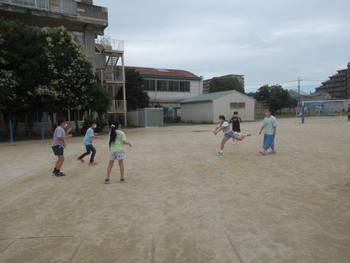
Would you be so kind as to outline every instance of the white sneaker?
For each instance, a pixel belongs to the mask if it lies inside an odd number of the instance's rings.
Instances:
[[[232,141],[232,143],[230,144],[234,145],[238,143],[237,141]]]
[[[217,151],[217,156],[223,156],[224,152],[223,154],[223,151],[219,151],[218,153]]]

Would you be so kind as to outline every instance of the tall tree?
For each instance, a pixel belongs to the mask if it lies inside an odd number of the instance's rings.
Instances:
[[[292,107],[296,105],[296,101],[291,97],[288,91],[288,90],[281,88],[283,87],[279,85],[275,85],[269,86],[270,85],[265,85],[261,87],[260,87],[256,93],[255,94],[255,99],[258,101],[262,101],[267,103],[272,110],[277,111],[283,108],[290,107]]]
[[[13,118],[24,112],[34,111],[41,112],[58,113],[65,109],[91,109],[102,113],[108,108],[110,97],[98,82],[92,70],[92,66],[87,59],[82,46],[74,41],[70,33],[63,27],[41,29],[25,25],[19,22],[0,19],[0,109],[4,114],[6,118]]]
[[[236,90],[240,92],[244,93],[244,86],[237,78],[231,77],[214,77],[210,82],[210,87],[209,92],[215,92],[229,90]]]

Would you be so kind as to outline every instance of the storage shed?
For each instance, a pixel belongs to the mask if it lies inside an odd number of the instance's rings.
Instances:
[[[163,112],[163,108],[142,108],[144,109],[139,109],[135,111],[129,111],[128,114],[128,120],[129,124],[134,126],[141,127],[159,127],[163,126],[164,115]]]
[[[247,95],[242,93],[234,90],[225,91],[205,94],[181,101],[181,121],[195,122],[199,123],[202,122],[209,123],[213,123],[217,122],[219,115],[224,115],[228,119],[232,116],[234,111],[238,112],[243,121],[255,121],[255,99]]]

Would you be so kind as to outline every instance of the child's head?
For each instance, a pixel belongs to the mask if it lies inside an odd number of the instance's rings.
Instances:
[[[265,115],[266,117],[270,117],[272,114],[272,112],[270,108],[266,108],[268,109],[265,109]]]
[[[90,127],[94,129],[98,126],[97,125],[95,121],[93,121],[90,123]]]
[[[59,119],[57,124],[59,125],[57,126],[65,127],[63,128],[67,127],[67,123],[65,119]]]
[[[224,115],[220,115],[219,118],[220,123],[224,122],[225,120],[225,116]]]
[[[236,116],[238,116],[238,112],[236,111],[234,111],[233,115]]]
[[[120,126],[119,122],[115,121],[114,120],[111,124],[111,129],[109,142],[109,146],[111,146],[112,143],[114,143],[117,137],[117,133],[116,130],[119,129],[119,124]]]

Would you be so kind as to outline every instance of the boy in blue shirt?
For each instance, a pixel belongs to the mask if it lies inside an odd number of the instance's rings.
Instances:
[[[272,113],[270,109],[266,109],[265,112],[265,117],[263,121],[263,124],[259,132],[259,135],[261,135],[264,129],[263,150],[259,152],[261,153],[259,154],[265,155],[267,154],[269,149],[271,149],[271,153],[274,154],[275,152],[275,138],[277,127],[277,122],[276,118],[272,115]]]
[[[96,163],[94,160],[96,154],[96,150],[94,146],[92,144],[93,139],[96,138],[97,138],[97,134],[94,133],[94,129],[96,128],[96,123],[94,122],[92,122],[90,128],[87,130],[83,140],[83,143],[86,148],[86,152],[80,156],[78,158],[79,161],[84,162],[83,158],[91,154],[90,159],[89,165],[97,165],[97,161]]]

